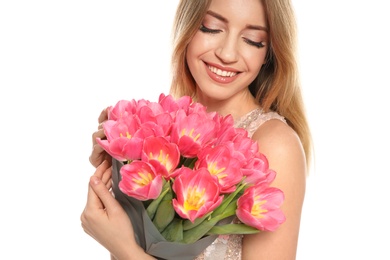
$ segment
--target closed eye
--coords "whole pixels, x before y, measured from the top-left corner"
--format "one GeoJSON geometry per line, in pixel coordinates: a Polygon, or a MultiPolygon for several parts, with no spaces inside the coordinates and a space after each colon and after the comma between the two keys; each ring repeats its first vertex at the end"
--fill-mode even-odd
{"type": "MultiPolygon", "coordinates": [[[[218,29],[211,29],[207,27],[202,24],[200,28],[200,32],[201,31],[205,33],[216,34],[222,32],[222,30],[218,29]]],[[[265,47],[265,46],[264,42],[257,42],[247,39],[248,38],[243,38],[246,43],[252,46],[259,48],[261,48],[265,47]]]]}
{"type": "Polygon", "coordinates": [[[216,34],[222,32],[222,30],[218,29],[211,29],[206,27],[202,24],[200,28],[200,32],[201,31],[205,33],[216,34]]]}
{"type": "Polygon", "coordinates": [[[245,42],[252,46],[259,48],[261,48],[265,47],[265,46],[264,42],[257,42],[244,38],[243,38],[245,42]]]}

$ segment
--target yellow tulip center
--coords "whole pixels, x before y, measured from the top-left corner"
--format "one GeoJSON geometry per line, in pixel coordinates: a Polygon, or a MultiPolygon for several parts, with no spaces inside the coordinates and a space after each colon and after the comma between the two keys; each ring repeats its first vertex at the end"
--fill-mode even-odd
{"type": "Polygon", "coordinates": [[[151,151],[150,155],[149,153],[149,158],[155,159],[159,161],[160,163],[166,167],[167,167],[169,160],[168,162],[169,156],[169,154],[164,154],[162,150],[160,150],[160,152],[158,156],[156,158],[151,151]]]}
{"type": "Polygon", "coordinates": [[[264,218],[263,212],[264,213],[266,213],[268,210],[262,208],[262,204],[263,205],[268,202],[265,200],[257,200],[258,198],[257,196],[255,199],[255,202],[252,207],[251,211],[251,215],[252,215],[257,218],[264,218]]]}
{"type": "Polygon", "coordinates": [[[187,136],[191,137],[194,141],[197,141],[199,139],[200,135],[201,134],[197,134],[195,137],[194,134],[195,129],[193,128],[189,131],[188,135],[187,133],[187,129],[184,128],[181,132],[181,136],[182,136],[187,134],[187,136]]]}
{"type": "Polygon", "coordinates": [[[217,163],[215,162],[208,164],[208,171],[213,175],[215,175],[219,178],[217,179],[222,179],[226,177],[228,175],[226,174],[222,174],[220,173],[224,172],[226,168],[224,167],[221,168],[217,168],[217,163]]]}
{"type": "Polygon", "coordinates": [[[137,184],[142,187],[148,185],[153,179],[153,177],[151,173],[147,173],[139,172],[138,173],[139,178],[133,178],[133,182],[137,184]]]}
{"type": "MultiPolygon", "coordinates": [[[[126,137],[129,139],[133,138],[132,137],[130,133],[128,132],[126,132],[126,137]]],[[[125,135],[121,133],[120,132],[120,137],[123,137],[125,135]]]]}
{"type": "Polygon", "coordinates": [[[205,203],[204,199],[205,189],[203,189],[200,191],[198,191],[197,186],[193,187],[189,187],[187,190],[187,194],[186,199],[184,202],[184,209],[188,211],[191,210],[199,210],[205,203]]]}

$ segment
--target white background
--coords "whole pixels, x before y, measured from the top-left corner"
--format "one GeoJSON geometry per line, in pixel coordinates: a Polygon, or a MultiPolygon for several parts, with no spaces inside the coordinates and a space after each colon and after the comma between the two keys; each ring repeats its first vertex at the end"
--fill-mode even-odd
{"type": "MultiPolygon", "coordinates": [[[[0,1],[0,72],[1,146],[0,231],[0,259],[108,259],[108,253],[81,229],[79,217],[85,204],[88,180],[94,169],[88,162],[91,146],[91,135],[97,126],[97,118],[101,110],[121,99],[142,98],[155,100],[161,92],[167,93],[169,85],[170,31],[177,0],[125,1],[78,0],[58,1],[13,1],[0,1]]],[[[388,122],[390,107],[388,99],[390,46],[388,35],[389,16],[386,1],[378,0],[368,1],[349,0],[310,1],[294,0],[299,26],[300,62],[304,96],[313,133],[315,149],[315,163],[308,179],[297,260],[360,259],[390,259],[389,242],[389,179],[390,143],[388,122]]]]}

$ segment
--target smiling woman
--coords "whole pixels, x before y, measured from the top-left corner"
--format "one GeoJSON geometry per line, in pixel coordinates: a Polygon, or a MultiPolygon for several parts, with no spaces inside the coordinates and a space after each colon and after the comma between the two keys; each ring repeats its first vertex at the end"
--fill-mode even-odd
{"type": "MultiPolygon", "coordinates": [[[[91,134],[97,127],[97,119],[101,110],[121,99],[142,98],[156,100],[161,92],[168,93],[171,80],[192,87],[195,83],[186,66],[185,51],[194,34],[199,32],[207,12],[218,14],[229,21],[233,18],[218,10],[210,10],[207,1],[188,1],[190,5],[177,19],[175,46],[171,44],[171,30],[179,0],[119,1],[101,1],[89,0],[75,1],[20,0],[16,1],[0,1],[0,104],[2,115],[0,131],[2,138],[1,174],[2,178],[0,236],[1,242],[0,259],[85,259],[106,260],[110,253],[80,228],[80,213],[84,209],[89,178],[95,169],[88,160],[91,150],[91,134]],[[169,61],[174,47],[175,69],[170,73],[169,61]]],[[[390,193],[386,179],[389,174],[390,125],[387,121],[390,109],[389,95],[385,93],[390,87],[389,67],[390,55],[390,38],[387,33],[390,20],[386,1],[328,0],[324,1],[291,0],[297,15],[299,34],[299,66],[308,116],[314,139],[316,159],[308,177],[296,260],[359,259],[390,259],[387,236],[390,232],[390,212],[387,207],[390,193]]],[[[275,51],[267,53],[267,62],[259,72],[263,75],[252,83],[250,89],[254,97],[261,90],[262,108],[276,96],[280,105],[279,93],[267,91],[266,82],[274,82],[270,86],[294,85],[294,66],[284,64],[296,59],[289,57],[294,26],[287,26],[290,9],[282,7],[277,11],[271,11],[279,1],[263,1],[266,5],[268,38],[264,46],[275,51]]],[[[240,78],[236,64],[225,64],[215,58],[211,63],[210,71],[221,78],[232,76],[240,78]]],[[[257,130],[256,120],[264,121],[270,114],[260,112],[260,108],[236,120],[243,128],[257,130]]],[[[116,223],[108,222],[114,237],[127,234],[126,219],[113,214],[116,223]]],[[[271,168],[275,168],[278,180],[283,180],[283,169],[276,168],[279,164],[271,154],[266,154],[271,168]]],[[[282,138],[273,127],[267,128],[273,119],[259,126],[266,132],[275,134],[278,140],[282,138]]],[[[269,239],[257,243],[259,256],[269,239]]],[[[290,192],[283,187],[287,198],[284,206],[289,207],[290,192]]],[[[266,248],[266,252],[285,251],[282,243],[279,249],[266,248]]],[[[178,97],[183,90],[190,96],[196,89],[179,89],[178,97]]],[[[204,37],[222,36],[224,31],[217,34],[204,33],[204,37]]],[[[284,114],[291,110],[278,113],[281,119],[291,119],[284,114]]],[[[227,113],[234,112],[227,108],[228,104],[220,100],[227,113]]],[[[248,21],[249,25],[261,26],[258,21],[248,21]]],[[[260,150],[265,151],[265,141],[260,141],[260,150]]],[[[259,42],[257,38],[246,36],[248,40],[259,42]]],[[[104,237],[111,233],[102,231],[100,235],[104,237]]],[[[205,24],[208,29],[221,29],[205,24]]],[[[290,210],[284,210],[290,220],[290,210]]],[[[272,110],[278,110],[278,106],[271,105],[272,110]]],[[[244,44],[243,37],[237,44],[244,44]]],[[[246,98],[239,105],[246,105],[246,98]]]]}
{"type": "MultiPolygon", "coordinates": [[[[253,169],[261,165],[265,165],[277,173],[272,183],[273,189],[283,190],[283,220],[275,216],[274,220],[285,222],[276,230],[243,235],[234,231],[225,236],[217,237],[196,259],[295,259],[297,247],[301,213],[305,191],[305,184],[311,152],[311,138],[302,100],[295,51],[296,46],[295,23],[292,6],[289,0],[212,0],[208,1],[196,0],[181,0],[178,5],[173,28],[173,45],[171,94],[177,98],[188,96],[205,106],[208,112],[215,112],[223,116],[231,116],[236,127],[240,126],[249,132],[249,136],[259,145],[259,150],[266,158],[264,163],[254,162],[245,166],[253,169]]],[[[136,239],[138,232],[134,232],[135,222],[131,223],[116,199],[109,195],[111,170],[109,162],[102,160],[107,157],[96,142],[96,138],[104,139],[107,134],[101,127],[93,135],[94,149],[91,154],[90,161],[96,167],[96,172],[91,178],[86,205],[81,217],[84,230],[106,248],[116,259],[147,259],[160,256],[147,249],[138,246],[136,239]],[[118,221],[123,224],[118,227],[118,221]]],[[[245,212],[261,217],[264,212],[265,201],[274,201],[270,198],[263,198],[264,202],[256,201],[255,206],[245,212]]],[[[109,111],[103,111],[99,119],[99,123],[110,122],[109,111]]],[[[212,178],[223,179],[224,174],[214,175],[205,166],[201,174],[211,174],[212,178]]],[[[260,190],[252,188],[252,196],[259,197],[260,190]]],[[[183,255],[176,255],[180,259],[185,259],[183,255]]],[[[226,188],[219,184],[222,192],[226,188]]],[[[239,201],[241,206],[246,203],[239,201]]],[[[167,139],[172,141],[173,137],[167,139]]]]}

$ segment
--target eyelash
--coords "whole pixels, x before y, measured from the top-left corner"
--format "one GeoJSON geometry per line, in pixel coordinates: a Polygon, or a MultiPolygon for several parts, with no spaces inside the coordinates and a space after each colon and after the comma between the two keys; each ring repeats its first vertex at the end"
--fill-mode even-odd
{"type": "Polygon", "coordinates": [[[212,29],[208,28],[203,25],[201,25],[200,30],[205,33],[216,34],[222,32],[222,30],[214,29],[212,29]]]}
{"type": "Polygon", "coordinates": [[[261,48],[265,47],[264,43],[262,42],[256,42],[246,39],[243,40],[250,45],[255,46],[253,47],[261,48]]]}
{"type": "MultiPolygon", "coordinates": [[[[216,34],[222,32],[222,30],[216,29],[212,29],[208,28],[203,25],[201,25],[200,30],[201,31],[205,33],[216,34]]],[[[255,42],[245,38],[244,37],[244,41],[248,44],[257,48],[261,48],[265,47],[264,43],[262,42],[255,42]]]]}

